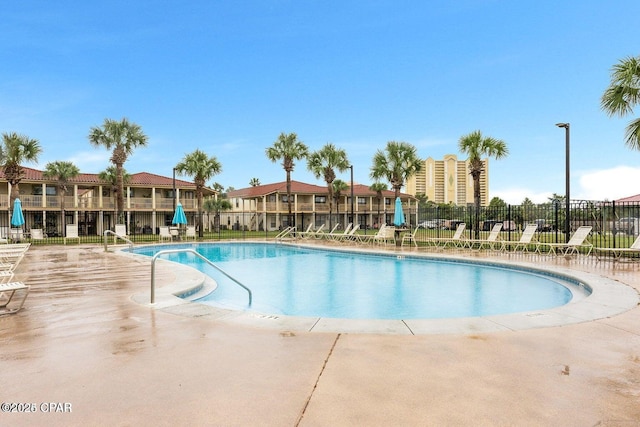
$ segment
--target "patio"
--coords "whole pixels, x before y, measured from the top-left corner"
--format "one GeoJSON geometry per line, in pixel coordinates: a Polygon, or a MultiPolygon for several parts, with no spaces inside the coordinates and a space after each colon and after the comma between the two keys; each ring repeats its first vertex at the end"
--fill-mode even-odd
{"type": "MultiPolygon", "coordinates": [[[[32,287],[24,309],[14,315],[0,317],[0,338],[3,384],[0,402],[35,404],[35,413],[0,413],[0,424],[15,425],[228,425],[318,426],[332,425],[506,425],[623,426],[640,425],[640,307],[610,318],[566,326],[493,333],[426,335],[346,334],[264,329],[226,323],[199,316],[179,316],[135,303],[131,296],[149,291],[150,260],[134,259],[104,252],[100,245],[37,246],[30,249],[16,272],[17,278],[32,287]]],[[[518,258],[604,275],[640,290],[639,264],[618,264],[522,254],[518,258]]],[[[189,276],[188,268],[170,269],[165,263],[157,266],[158,287],[189,276]]],[[[493,256],[459,252],[459,256],[493,256]]]]}

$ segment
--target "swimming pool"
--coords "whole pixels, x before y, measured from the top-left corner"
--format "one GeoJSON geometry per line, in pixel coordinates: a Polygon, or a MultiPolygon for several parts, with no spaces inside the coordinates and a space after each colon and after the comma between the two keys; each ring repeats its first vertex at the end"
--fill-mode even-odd
{"type": "MultiPolygon", "coordinates": [[[[509,268],[493,263],[435,259],[394,254],[368,254],[351,251],[341,251],[265,243],[242,243],[171,245],[170,248],[193,248],[253,291],[253,304],[249,307],[244,290],[190,253],[161,254],[162,258],[189,265],[215,279],[218,285],[214,292],[197,302],[219,307],[278,315],[351,319],[432,319],[474,317],[523,312],[557,307],[587,296],[589,292],[585,287],[570,278],[525,268],[509,268]]],[[[135,253],[151,256],[168,246],[155,246],[134,249],[135,253]]]]}

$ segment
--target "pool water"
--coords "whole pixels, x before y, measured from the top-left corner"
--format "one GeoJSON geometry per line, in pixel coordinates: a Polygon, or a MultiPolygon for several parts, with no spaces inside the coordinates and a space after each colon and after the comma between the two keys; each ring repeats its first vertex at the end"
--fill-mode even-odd
{"type": "MultiPolygon", "coordinates": [[[[216,290],[197,302],[212,305],[279,315],[361,319],[404,319],[472,317],[547,309],[563,305],[572,300],[573,294],[569,288],[582,288],[557,277],[532,270],[469,262],[391,255],[376,255],[262,243],[225,243],[182,246],[195,249],[241,283],[250,288],[253,294],[253,303],[250,308],[246,291],[192,254],[186,253],[165,254],[160,257],[192,266],[215,279],[218,284],[216,290]]],[[[168,246],[137,249],[134,252],[151,256],[168,246]]]]}

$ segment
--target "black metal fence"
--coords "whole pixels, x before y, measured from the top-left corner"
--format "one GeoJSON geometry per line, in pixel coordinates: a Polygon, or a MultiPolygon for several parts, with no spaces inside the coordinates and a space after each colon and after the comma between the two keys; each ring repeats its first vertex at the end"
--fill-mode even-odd
{"type": "MultiPolygon", "coordinates": [[[[558,243],[566,241],[565,229],[567,218],[564,202],[522,205],[505,205],[501,207],[481,207],[477,213],[473,206],[440,205],[431,207],[423,206],[405,213],[407,225],[418,230],[421,237],[449,237],[460,222],[466,223],[465,237],[474,238],[476,233],[487,233],[497,221],[503,223],[503,239],[516,241],[527,224],[534,223],[538,225],[538,241],[558,243]]],[[[593,228],[589,241],[598,247],[629,247],[640,232],[640,203],[618,203],[611,201],[595,201],[575,200],[570,203],[569,228],[571,234],[579,226],[588,225],[593,228]]],[[[230,224],[211,220],[206,213],[202,240],[255,239],[269,239],[275,237],[282,227],[269,230],[255,225],[250,219],[255,217],[255,212],[232,212],[237,221],[230,224]]],[[[149,243],[159,241],[158,230],[150,228],[152,213],[132,213],[126,237],[134,243],[149,243]]],[[[61,233],[45,234],[44,239],[32,239],[29,232],[33,224],[26,223],[22,228],[21,239],[37,244],[61,244],[65,241],[61,233]]],[[[79,223],[79,238],[69,241],[75,243],[103,243],[103,235],[79,223]]],[[[11,229],[7,215],[0,215],[0,237],[10,237],[11,229]]],[[[356,218],[361,224],[361,233],[372,234],[377,231],[368,224],[361,213],[357,213],[356,218]]],[[[343,222],[351,221],[352,215],[347,212],[343,222]]],[[[68,224],[73,221],[73,217],[66,216],[65,220],[68,224]]],[[[197,223],[197,218],[189,218],[190,222],[197,223]]]]}

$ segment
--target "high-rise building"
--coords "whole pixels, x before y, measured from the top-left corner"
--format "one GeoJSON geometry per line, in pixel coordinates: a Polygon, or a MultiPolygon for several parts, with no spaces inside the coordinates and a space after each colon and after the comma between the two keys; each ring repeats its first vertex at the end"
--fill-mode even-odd
{"type": "MultiPolygon", "coordinates": [[[[437,203],[452,203],[460,206],[474,204],[473,179],[469,172],[469,160],[458,160],[456,155],[450,154],[444,156],[443,160],[436,160],[430,157],[424,161],[423,170],[409,179],[406,184],[406,192],[412,195],[425,194],[429,201],[437,203]]],[[[489,205],[489,166],[488,159],[483,159],[484,168],[480,178],[480,188],[481,206],[489,205]]]]}

